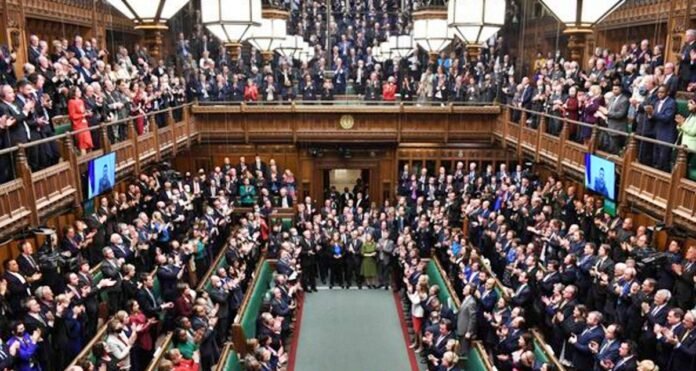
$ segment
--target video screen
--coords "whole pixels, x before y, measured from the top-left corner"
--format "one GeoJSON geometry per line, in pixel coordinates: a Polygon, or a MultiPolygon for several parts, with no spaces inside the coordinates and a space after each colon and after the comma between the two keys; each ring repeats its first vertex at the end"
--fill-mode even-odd
{"type": "Polygon", "coordinates": [[[615,163],[588,153],[585,156],[585,165],[586,169],[585,176],[585,187],[611,200],[616,200],[616,178],[615,163]]]}
{"type": "Polygon", "coordinates": [[[115,166],[116,160],[115,153],[113,152],[91,160],[88,164],[87,181],[88,185],[87,190],[87,198],[91,199],[112,189],[115,183],[115,166]]]}

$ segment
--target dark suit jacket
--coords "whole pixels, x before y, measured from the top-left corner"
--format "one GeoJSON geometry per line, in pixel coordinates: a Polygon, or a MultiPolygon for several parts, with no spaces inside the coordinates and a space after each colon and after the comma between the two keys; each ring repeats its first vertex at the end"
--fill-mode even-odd
{"type": "Polygon", "coordinates": [[[16,260],[18,264],[20,273],[26,277],[41,272],[38,266],[38,262],[36,258],[33,259],[36,266],[32,265],[30,261],[24,254],[20,254],[16,260]]]}
{"type": "Polygon", "coordinates": [[[143,286],[136,294],[136,299],[140,306],[143,313],[149,318],[158,317],[161,310],[161,299],[156,296],[154,292],[151,298],[143,286]],[[152,300],[154,296],[154,301],[152,300]]]}
{"type": "Polygon", "coordinates": [[[573,356],[573,365],[580,370],[588,370],[594,368],[594,357],[589,347],[590,342],[602,343],[604,336],[604,332],[600,326],[596,326],[595,328],[590,330],[586,329],[581,334],[577,336],[577,341],[573,345],[574,349],[573,356]]]}
{"type": "Polygon", "coordinates": [[[0,115],[6,115],[15,119],[17,121],[9,129],[10,140],[12,145],[16,145],[18,143],[25,143],[29,142],[31,138],[31,134],[27,135],[27,131],[31,132],[30,126],[33,124],[27,116],[23,113],[22,109],[18,104],[14,103],[14,109],[4,102],[0,102],[0,115]]]}
{"type": "Polygon", "coordinates": [[[677,133],[674,119],[676,114],[676,103],[674,99],[668,96],[658,111],[659,104],[659,100],[656,99],[654,103],[654,112],[650,122],[654,126],[656,139],[671,143],[675,143],[677,133]]]}
{"type": "Polygon", "coordinates": [[[608,341],[606,339],[600,344],[599,351],[595,356],[596,363],[594,369],[597,371],[601,370],[599,365],[601,361],[609,360],[615,364],[619,358],[620,340],[615,340],[605,348],[605,346],[608,341]]]}
{"type": "Polygon", "coordinates": [[[22,313],[22,301],[29,296],[28,290],[29,288],[28,283],[22,283],[18,278],[11,274],[7,272],[3,273],[3,278],[7,281],[8,295],[8,299],[10,307],[14,313],[22,313]]]}
{"type": "Polygon", "coordinates": [[[614,367],[611,371],[635,371],[637,368],[637,363],[636,358],[635,356],[630,359],[620,364],[621,360],[617,360],[614,367]]]}
{"type": "Polygon", "coordinates": [[[680,344],[674,347],[672,351],[669,370],[691,370],[694,363],[694,359],[696,358],[696,330],[692,329],[683,341],[680,337],[680,344]]]}

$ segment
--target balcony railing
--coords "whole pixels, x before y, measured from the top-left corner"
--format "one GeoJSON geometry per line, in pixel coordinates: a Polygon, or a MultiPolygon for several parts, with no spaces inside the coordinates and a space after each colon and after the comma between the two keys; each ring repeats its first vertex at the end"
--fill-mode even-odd
{"type": "Polygon", "coordinates": [[[632,133],[621,132],[604,127],[570,120],[564,118],[510,106],[504,106],[503,112],[499,117],[493,131],[494,137],[503,147],[515,152],[519,158],[525,158],[546,165],[560,175],[572,178],[582,182],[585,175],[585,153],[592,153],[615,163],[618,177],[617,192],[619,205],[636,207],[646,212],[659,221],[669,226],[676,224],[690,230],[696,229],[691,221],[696,212],[696,182],[687,178],[687,155],[695,153],[684,146],[659,141],[632,133]],[[641,162],[642,152],[659,145],[671,154],[670,172],[663,171],[641,162]],[[614,154],[603,151],[601,140],[611,135],[625,144],[619,152],[614,154]],[[586,141],[580,142],[570,136],[571,130],[588,130],[592,134],[586,141]],[[562,129],[558,135],[551,133],[547,129],[550,120],[559,120],[562,124],[562,129]]]}
{"type": "Polygon", "coordinates": [[[190,112],[191,104],[180,106],[150,113],[145,117],[148,133],[138,136],[135,129],[134,118],[106,123],[74,132],[70,131],[48,138],[0,150],[0,156],[9,156],[13,161],[16,179],[0,184],[0,241],[25,227],[40,225],[49,217],[69,207],[77,207],[83,200],[83,174],[86,170],[89,160],[113,151],[116,155],[116,181],[123,180],[168,156],[172,157],[192,144],[199,137],[195,122],[190,112]],[[57,164],[37,171],[31,171],[26,155],[27,151],[52,142],[59,144],[61,155],[57,164]],[[101,148],[82,154],[75,150],[74,142],[76,135],[85,131],[99,133],[101,148]],[[118,126],[125,127],[126,136],[117,142],[111,143],[108,132],[118,126]],[[161,127],[154,122],[157,115],[166,117],[161,127]],[[174,111],[182,112],[180,121],[174,121],[174,111]]]}

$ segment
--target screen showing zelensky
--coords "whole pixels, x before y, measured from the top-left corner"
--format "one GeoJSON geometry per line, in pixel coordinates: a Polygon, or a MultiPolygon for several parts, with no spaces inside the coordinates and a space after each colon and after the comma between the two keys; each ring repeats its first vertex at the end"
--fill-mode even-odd
{"type": "Polygon", "coordinates": [[[91,199],[112,189],[115,183],[115,153],[113,152],[91,160],[88,164],[88,198],[91,199]]]}
{"type": "Polygon", "coordinates": [[[615,163],[588,153],[585,156],[585,165],[586,169],[585,176],[585,187],[595,192],[600,194],[609,199],[616,200],[615,189],[616,191],[616,180],[615,163]]]}

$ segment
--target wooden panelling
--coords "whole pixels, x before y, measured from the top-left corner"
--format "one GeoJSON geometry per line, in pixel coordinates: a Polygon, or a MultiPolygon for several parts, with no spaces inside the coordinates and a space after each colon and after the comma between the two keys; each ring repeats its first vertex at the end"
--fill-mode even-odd
{"type": "Polygon", "coordinates": [[[442,143],[480,139],[489,141],[493,125],[501,109],[494,106],[471,107],[435,106],[418,107],[414,106],[359,106],[352,108],[345,106],[297,106],[293,105],[251,106],[198,106],[193,109],[199,120],[197,124],[204,141],[217,142],[269,143],[274,142],[296,143],[309,142],[383,142],[442,143]],[[342,119],[344,124],[349,120],[351,125],[341,126],[342,119]]]}
{"type": "Polygon", "coordinates": [[[681,218],[682,222],[693,223],[693,221],[696,216],[696,191],[696,182],[686,179],[681,179],[677,189],[677,194],[675,204],[674,213],[676,218],[681,218]]]}
{"type": "Polygon", "coordinates": [[[29,224],[30,208],[24,203],[26,190],[21,179],[17,179],[0,185],[0,240],[8,236],[9,232],[21,229],[29,224]]]}
{"type": "Polygon", "coordinates": [[[662,209],[666,208],[667,202],[669,198],[670,184],[670,174],[662,172],[653,168],[637,163],[633,163],[627,174],[628,178],[628,182],[627,193],[639,199],[648,203],[654,204],[662,209]]]}
{"type": "Polygon", "coordinates": [[[57,165],[48,168],[31,174],[35,195],[35,199],[36,207],[39,211],[39,215],[47,215],[73,203],[78,191],[74,185],[74,176],[69,162],[62,162],[57,165]]]}

